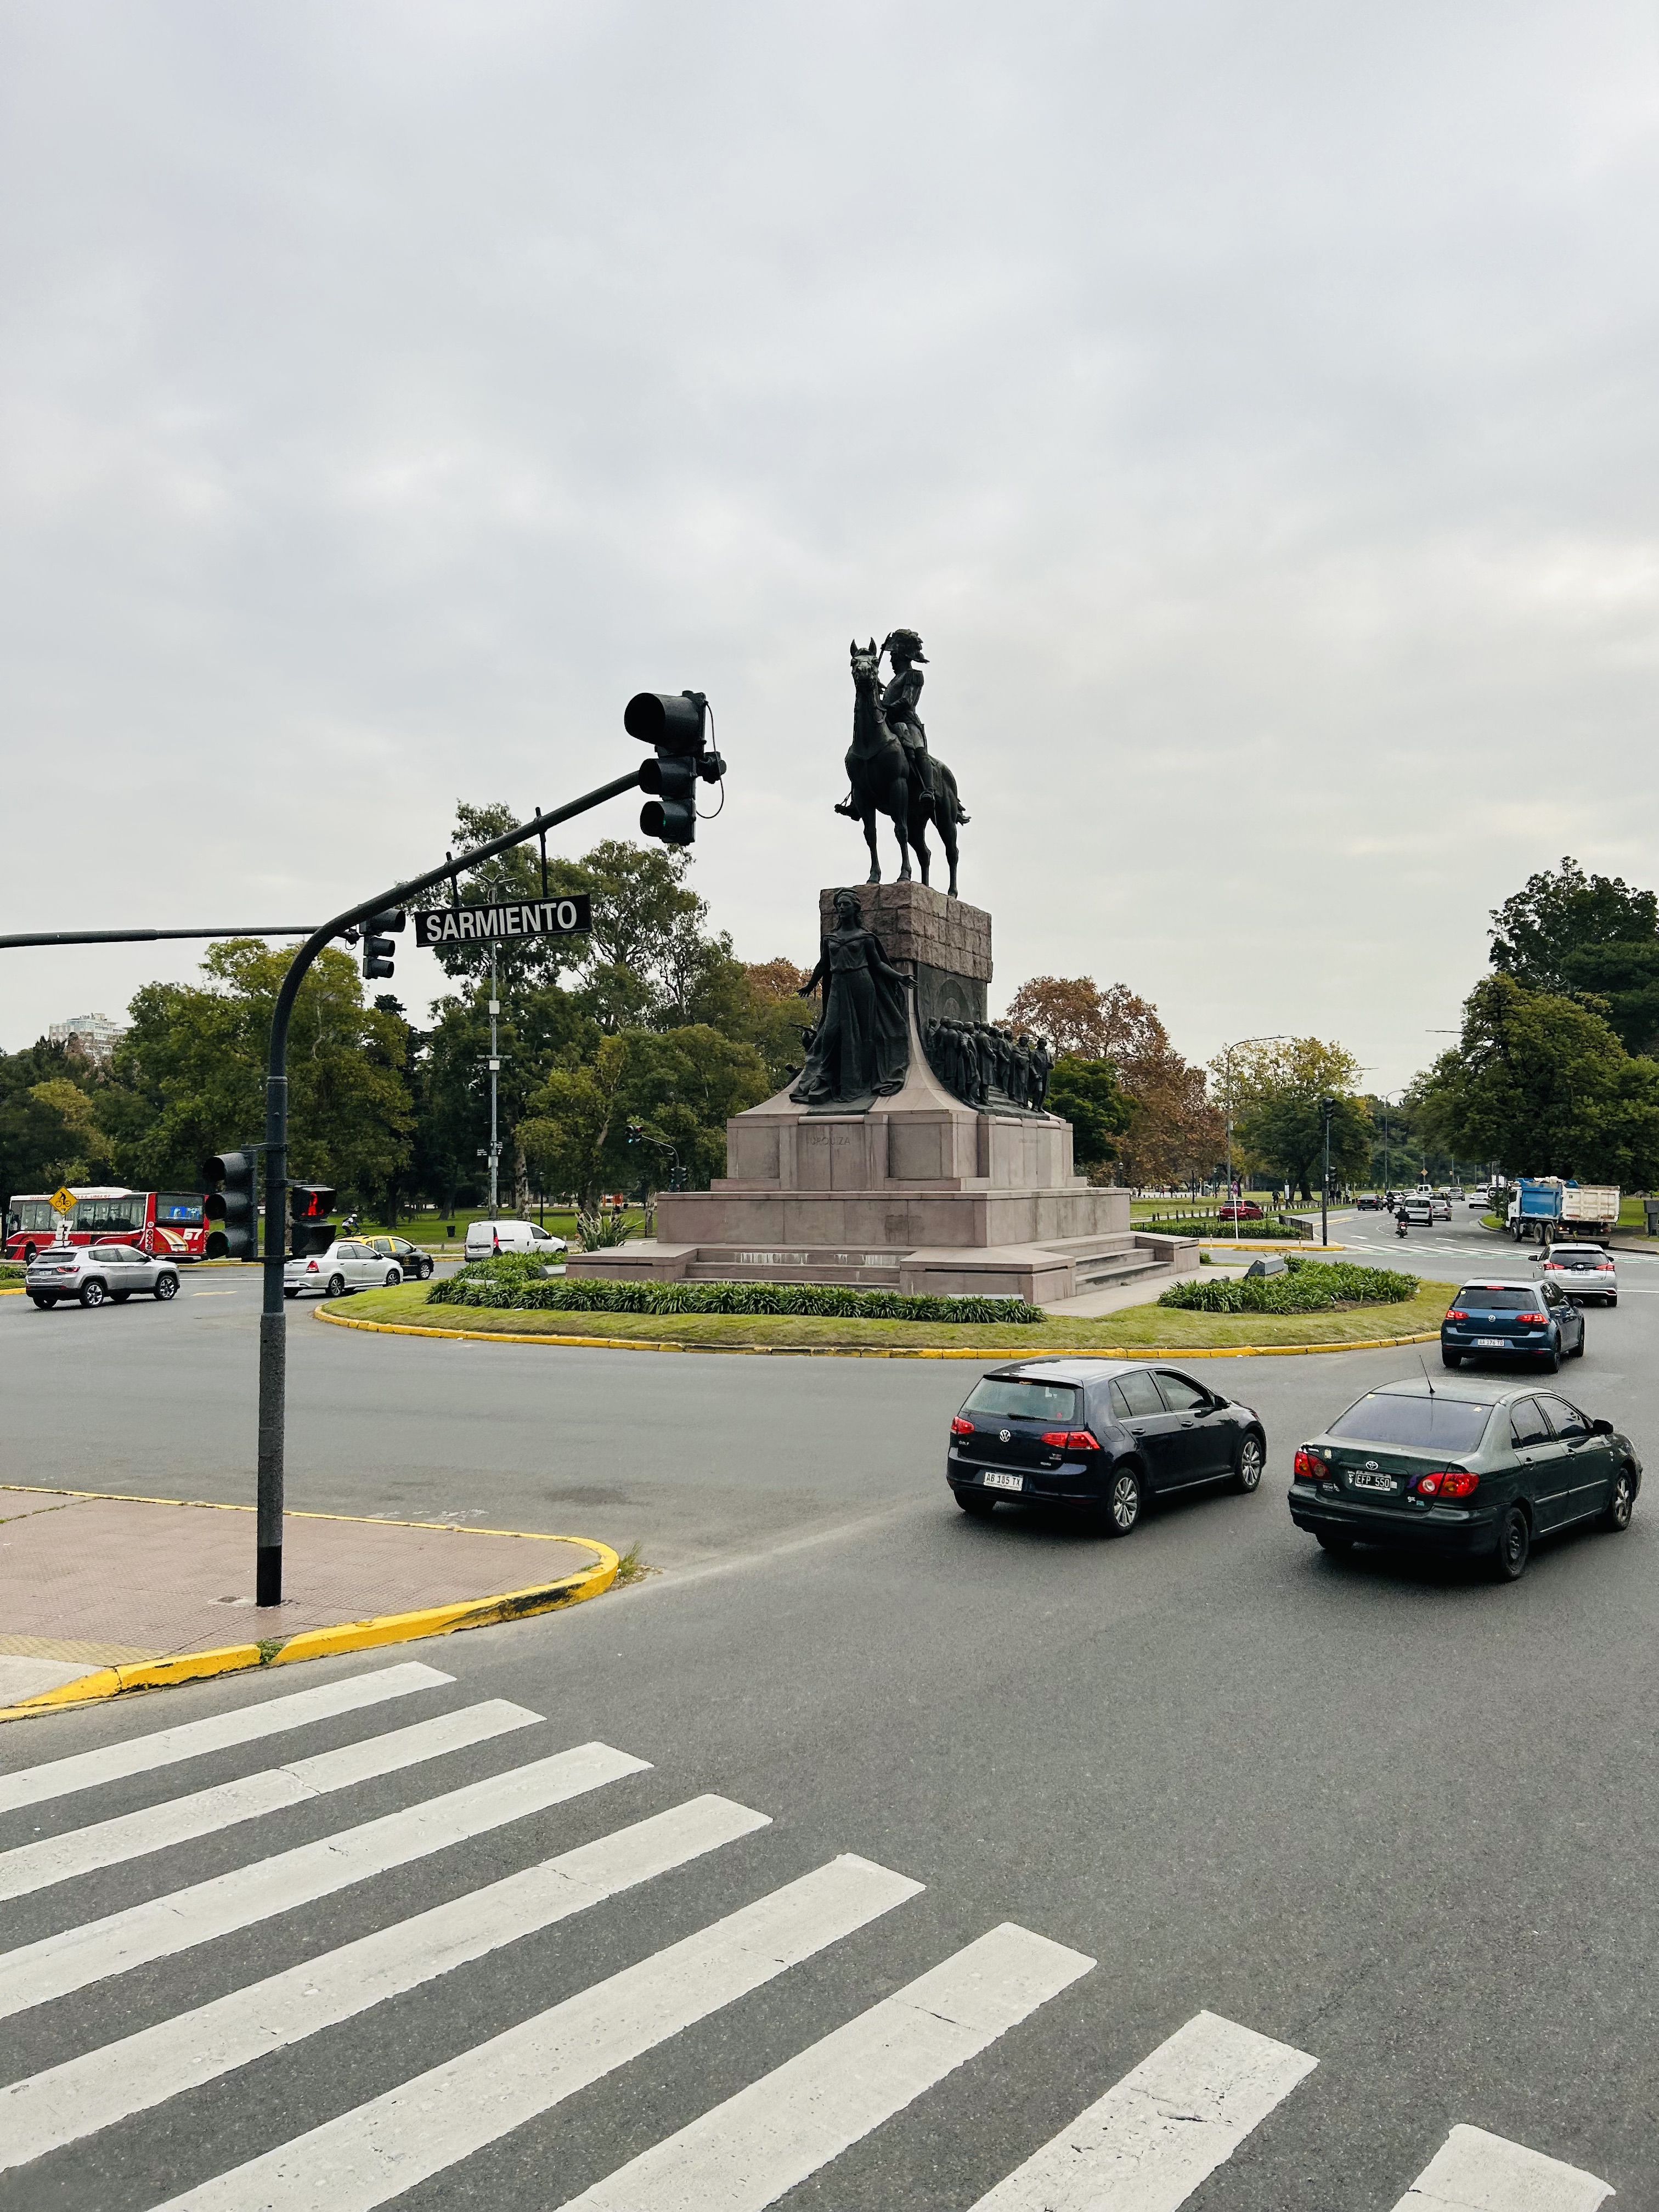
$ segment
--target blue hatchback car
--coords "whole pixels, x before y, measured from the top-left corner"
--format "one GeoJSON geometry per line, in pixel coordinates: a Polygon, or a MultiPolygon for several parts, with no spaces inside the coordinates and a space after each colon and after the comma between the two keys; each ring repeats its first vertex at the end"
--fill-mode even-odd
{"type": "Polygon", "coordinates": [[[1522,1359],[1553,1373],[1565,1358],[1581,1357],[1584,1350],[1586,1322],[1582,1310],[1551,1281],[1530,1279],[1510,1280],[1473,1280],[1462,1286],[1442,1322],[1441,1345],[1443,1365],[1455,1370],[1466,1360],[1492,1357],[1522,1359]]]}

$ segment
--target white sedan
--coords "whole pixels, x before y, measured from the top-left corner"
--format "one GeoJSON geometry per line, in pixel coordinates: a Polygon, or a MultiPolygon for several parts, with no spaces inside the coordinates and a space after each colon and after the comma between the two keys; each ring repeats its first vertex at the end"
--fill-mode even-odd
{"type": "Polygon", "coordinates": [[[325,1252],[303,1259],[289,1259],[284,1267],[284,1296],[293,1297],[307,1293],[334,1297],[353,1290],[395,1285],[404,1280],[402,1267],[374,1250],[372,1243],[364,1240],[338,1239],[325,1252]]]}
{"type": "Polygon", "coordinates": [[[1569,1297],[1576,1300],[1599,1299],[1610,1307],[1618,1303],[1618,1282],[1616,1265],[1611,1253],[1595,1243],[1559,1243],[1547,1245],[1537,1259],[1545,1273],[1569,1297]]]}

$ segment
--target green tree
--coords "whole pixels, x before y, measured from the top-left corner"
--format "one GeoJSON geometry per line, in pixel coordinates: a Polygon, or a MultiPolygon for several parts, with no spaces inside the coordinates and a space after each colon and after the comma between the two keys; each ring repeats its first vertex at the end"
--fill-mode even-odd
{"type": "Polygon", "coordinates": [[[1507,974],[1482,980],[1466,1001],[1461,1042],[1439,1058],[1407,1095],[1430,1137],[1467,1158],[1499,1164],[1508,1173],[1560,1176],[1644,1188],[1659,1180],[1659,1061],[1628,1054],[1607,1020],[1593,1007],[1564,994],[1525,989],[1507,974]]]}
{"type": "Polygon", "coordinates": [[[1587,873],[1575,859],[1566,855],[1557,871],[1540,871],[1492,914],[1492,963],[1497,970],[1531,990],[1594,1000],[1630,1053],[1645,1053],[1659,1037],[1659,896],[1629,886],[1623,879],[1587,873]]]}
{"type": "MultiPolygon", "coordinates": [[[[1305,1200],[1320,1188],[1324,1166],[1323,1128],[1318,1097],[1279,1091],[1261,1099],[1238,1121],[1236,1132],[1248,1157],[1274,1180],[1290,1182],[1305,1200]]],[[[1369,1172],[1372,1150],[1372,1126],[1364,1100],[1344,1094],[1334,1094],[1335,1109],[1331,1120],[1329,1161],[1334,1180],[1343,1183],[1369,1172]]]]}
{"type": "Polygon", "coordinates": [[[102,1117],[103,1080],[88,1063],[43,1040],[13,1054],[0,1054],[0,1196],[52,1189],[64,1182],[83,1183],[101,1179],[112,1170],[112,1149],[102,1117]]]}
{"type": "Polygon", "coordinates": [[[1118,1157],[1118,1139],[1132,1123],[1135,1102],[1121,1087],[1112,1062],[1068,1054],[1057,1058],[1051,1073],[1048,1097],[1048,1109],[1072,1123],[1073,1133],[1073,1162],[1078,1171],[1096,1181],[1118,1157]]]}

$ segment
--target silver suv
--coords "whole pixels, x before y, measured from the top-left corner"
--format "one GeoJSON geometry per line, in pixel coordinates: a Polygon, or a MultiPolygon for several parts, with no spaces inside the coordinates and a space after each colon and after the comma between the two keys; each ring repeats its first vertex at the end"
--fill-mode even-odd
{"type": "Polygon", "coordinates": [[[27,1267],[25,1287],[36,1307],[46,1310],[62,1299],[76,1299],[85,1307],[97,1307],[107,1301],[121,1304],[137,1291],[150,1295],[161,1303],[174,1298],[180,1285],[177,1265],[168,1260],[153,1258],[137,1247],[113,1243],[84,1247],[55,1244],[43,1247],[27,1267]]]}

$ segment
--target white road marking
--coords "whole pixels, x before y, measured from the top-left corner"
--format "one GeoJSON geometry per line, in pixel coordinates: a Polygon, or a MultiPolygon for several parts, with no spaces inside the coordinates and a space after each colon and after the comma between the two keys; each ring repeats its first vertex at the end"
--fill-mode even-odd
{"type": "Polygon", "coordinates": [[[276,1734],[453,1681],[453,1676],[419,1662],[407,1662],[250,1705],[0,1776],[0,1812],[20,1808],[276,1734]]]}
{"type": "Polygon", "coordinates": [[[1094,1966],[1093,1960],[1006,1923],[570,2201],[570,2212],[662,2212],[670,2206],[690,2211],[758,2212],[898,2112],[1094,1966]]]}
{"type": "Polygon", "coordinates": [[[1174,2212],[1318,2063],[1314,2057],[1204,2011],[1186,2024],[1059,2134],[978,2202],[974,2212],[1174,2212]]]}
{"type": "Polygon", "coordinates": [[[540,1722],[542,1716],[506,1701],[491,1700],[307,1759],[147,1808],[0,1854],[0,1899],[15,1898],[68,1879],[175,1845],[540,1722]]]}
{"type": "Polygon", "coordinates": [[[1394,2212],[1593,2212],[1614,2193],[1610,2185],[1585,2172],[1473,2127],[1458,2125],[1395,2208],[1394,2212]]]}
{"type": "Polygon", "coordinates": [[[315,2130],[171,2200],[165,2212],[369,2212],[517,2127],[918,1893],[922,1885],[860,1858],[844,1855],[758,1901],[315,2130]]]}
{"type": "Polygon", "coordinates": [[[0,1954],[0,2019],[283,1912],[648,1767],[648,1763],[602,1744],[590,1743],[272,1856],[0,1954]]]}
{"type": "Polygon", "coordinates": [[[0,2090],[0,2170],[18,2166],[305,2038],[770,1824],[767,1816],[715,1796],[701,1797],[552,1858],[0,2090]]]}

